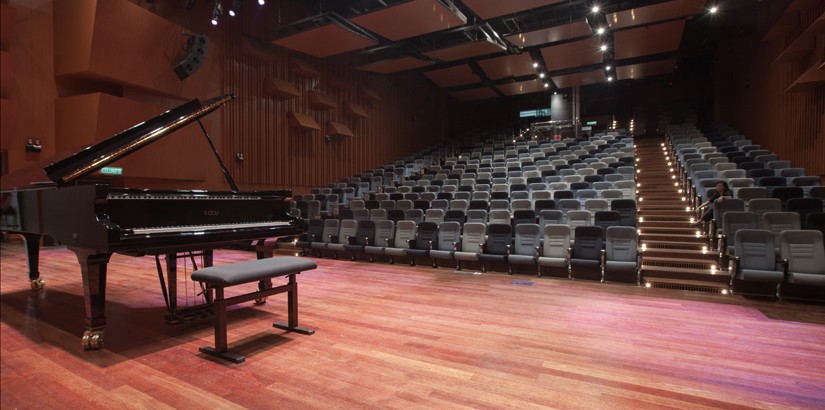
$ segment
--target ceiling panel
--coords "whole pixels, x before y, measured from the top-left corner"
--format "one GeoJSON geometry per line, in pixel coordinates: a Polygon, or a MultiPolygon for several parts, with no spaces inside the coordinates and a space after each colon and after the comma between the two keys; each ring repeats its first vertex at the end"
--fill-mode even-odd
{"type": "Polygon", "coordinates": [[[598,49],[601,44],[600,38],[593,37],[588,39],[542,48],[541,53],[549,71],[553,71],[562,69],[582,66],[596,64],[603,62],[603,52],[598,49]]]}
{"type": "Polygon", "coordinates": [[[543,91],[545,90],[544,83],[536,78],[535,80],[531,80],[513,83],[502,84],[496,86],[501,92],[508,96],[532,93],[543,91]]]}
{"type": "Polygon", "coordinates": [[[579,85],[579,86],[604,82],[606,81],[604,70],[599,69],[586,72],[576,73],[558,76],[553,76],[552,79],[556,86],[561,89],[579,85]]]}
{"type": "Polygon", "coordinates": [[[511,35],[504,38],[519,47],[528,47],[548,43],[560,41],[592,34],[592,29],[585,19],[574,22],[539,30],[511,35]]]}
{"type": "Polygon", "coordinates": [[[676,60],[670,59],[668,60],[664,60],[631,65],[616,67],[616,75],[618,80],[637,79],[657,75],[670,73],[675,70],[676,60]]]}
{"type": "Polygon", "coordinates": [[[704,9],[706,1],[694,0],[675,0],[672,1],[644,7],[626,10],[606,15],[608,26],[612,29],[617,29],[682,17],[692,16],[698,13],[704,9]]]}
{"type": "Polygon", "coordinates": [[[480,82],[481,78],[474,74],[471,67],[468,64],[451,67],[424,72],[424,75],[428,77],[431,81],[440,87],[450,87],[478,82],[480,82]]]}
{"type": "Polygon", "coordinates": [[[376,41],[344,29],[334,24],[327,24],[327,25],[300,32],[289,36],[272,41],[272,43],[278,45],[313,56],[322,58],[358,49],[376,45],[376,41]]]}
{"type": "Polygon", "coordinates": [[[488,87],[481,87],[472,89],[453,92],[450,94],[462,101],[470,101],[477,100],[495,98],[500,96],[492,89],[488,87]]]}
{"type": "Polygon", "coordinates": [[[675,51],[679,48],[685,24],[685,20],[677,20],[677,21],[619,31],[614,34],[614,52],[615,58],[619,60],[624,59],[666,52],[675,51]]]}
{"type": "Polygon", "coordinates": [[[514,13],[535,8],[546,6],[562,2],[563,0],[481,0],[463,0],[463,3],[467,6],[477,15],[483,19],[488,19],[495,17],[514,13]]]}
{"type": "Polygon", "coordinates": [[[403,57],[403,58],[379,61],[358,67],[359,70],[385,74],[417,68],[433,64],[432,62],[427,61],[411,57],[403,57]]]}
{"type": "Polygon", "coordinates": [[[385,8],[350,19],[354,23],[360,26],[391,40],[396,41],[433,32],[460,26],[466,23],[448,9],[437,0],[414,0],[385,8]]]}
{"type": "Polygon", "coordinates": [[[469,43],[467,43],[451,47],[444,48],[424,53],[427,56],[444,61],[453,61],[471,57],[497,53],[504,51],[501,47],[494,43],[486,40],[482,40],[469,43]]]}
{"type": "Polygon", "coordinates": [[[532,67],[533,61],[528,52],[516,55],[510,55],[489,59],[479,61],[478,63],[483,69],[489,79],[494,80],[509,77],[515,77],[534,74],[537,74],[536,69],[532,67]]]}

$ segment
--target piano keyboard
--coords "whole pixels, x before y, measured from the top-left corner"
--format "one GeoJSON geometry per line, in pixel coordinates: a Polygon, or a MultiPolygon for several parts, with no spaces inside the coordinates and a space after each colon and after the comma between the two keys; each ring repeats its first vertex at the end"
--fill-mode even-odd
{"type": "Polygon", "coordinates": [[[189,232],[195,233],[216,230],[246,229],[251,228],[265,228],[279,226],[285,226],[290,225],[290,221],[267,221],[265,222],[256,222],[225,224],[203,225],[174,226],[143,228],[136,228],[132,229],[133,234],[144,235],[162,233],[189,232]]]}

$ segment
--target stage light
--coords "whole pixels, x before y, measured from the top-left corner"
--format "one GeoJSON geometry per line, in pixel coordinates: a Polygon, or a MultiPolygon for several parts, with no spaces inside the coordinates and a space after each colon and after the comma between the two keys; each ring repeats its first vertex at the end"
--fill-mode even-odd
{"type": "Polygon", "coordinates": [[[223,13],[223,9],[220,0],[216,0],[212,15],[211,23],[213,26],[217,26],[219,22],[219,20],[223,13]]]}
{"type": "Polygon", "coordinates": [[[231,7],[228,12],[229,16],[235,17],[241,10],[243,4],[243,0],[234,0],[231,7]]]}

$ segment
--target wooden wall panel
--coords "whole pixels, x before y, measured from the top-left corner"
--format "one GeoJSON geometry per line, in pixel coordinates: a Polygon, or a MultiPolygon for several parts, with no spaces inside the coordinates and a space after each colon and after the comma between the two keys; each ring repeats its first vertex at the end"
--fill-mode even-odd
{"type": "Polygon", "coordinates": [[[224,111],[224,157],[233,159],[238,152],[243,153],[244,162],[232,161],[230,169],[239,184],[252,188],[285,187],[303,193],[389,162],[444,140],[446,136],[446,97],[418,75],[381,76],[355,71],[344,60],[316,59],[276,47],[270,61],[262,64],[259,57],[244,55],[242,37],[236,32],[227,29],[225,36],[224,76],[226,91],[235,93],[239,98],[224,111]],[[319,131],[290,127],[288,117],[290,111],[312,116],[322,126],[330,121],[346,124],[353,132],[355,137],[331,136],[327,139],[323,130],[319,131]],[[271,77],[291,82],[302,95],[296,98],[286,98],[267,93],[267,81],[271,77]],[[336,104],[335,108],[318,107],[312,104],[314,92],[322,93],[336,104]],[[368,119],[345,113],[345,102],[354,103],[364,108],[368,119]],[[374,101],[358,91],[362,86],[367,86],[381,97],[381,101],[374,101]],[[308,67],[318,75],[304,73],[295,67],[308,67]],[[341,87],[341,82],[352,86],[341,87]]]}
{"type": "MultiPolygon", "coordinates": [[[[825,87],[789,92],[784,91],[815,61],[821,61],[825,52],[825,36],[818,36],[813,54],[792,63],[773,63],[788,41],[782,38],[761,42],[762,31],[748,38],[739,40],[720,49],[715,80],[715,114],[717,118],[726,121],[756,143],[774,152],[781,158],[791,160],[794,166],[806,168],[807,174],[825,176],[825,87]]],[[[822,1],[819,6],[812,9],[800,11],[798,15],[801,27],[806,27],[825,10],[822,1]]],[[[791,38],[799,32],[792,32],[791,38]]]]}

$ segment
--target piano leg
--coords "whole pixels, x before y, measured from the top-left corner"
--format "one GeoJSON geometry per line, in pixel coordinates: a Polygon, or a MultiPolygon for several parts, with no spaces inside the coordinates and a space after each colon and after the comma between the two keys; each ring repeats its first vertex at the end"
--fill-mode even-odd
{"type": "Polygon", "coordinates": [[[96,350],[102,346],[106,323],[105,310],[105,289],[107,264],[112,253],[99,253],[86,249],[69,247],[76,255],[80,264],[84,291],[84,299],[86,315],[86,328],[82,340],[83,350],[96,350]]]}
{"type": "Polygon", "coordinates": [[[27,233],[22,235],[26,249],[28,273],[30,282],[31,289],[36,290],[40,289],[44,287],[44,282],[40,276],[39,269],[39,255],[41,235],[27,233]]]}

